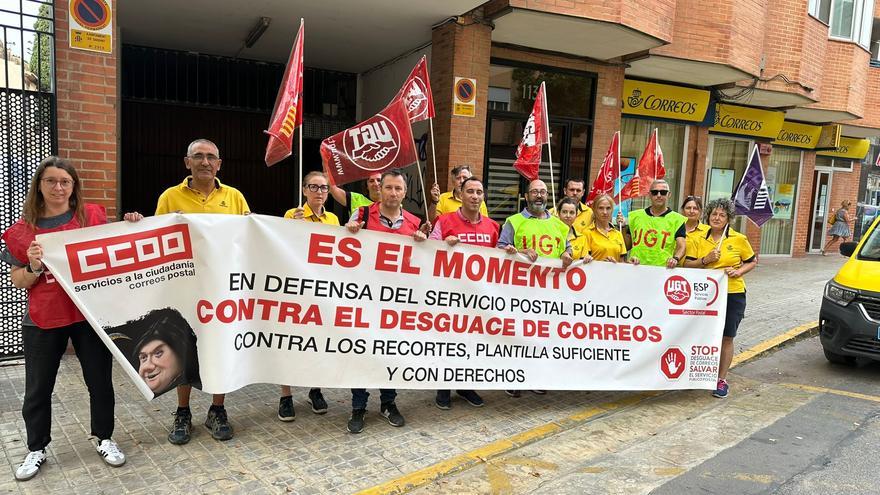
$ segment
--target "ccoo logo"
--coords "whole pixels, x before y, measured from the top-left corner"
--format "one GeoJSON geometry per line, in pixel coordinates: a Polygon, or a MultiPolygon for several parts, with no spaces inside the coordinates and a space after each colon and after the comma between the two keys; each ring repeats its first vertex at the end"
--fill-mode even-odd
{"type": "Polygon", "coordinates": [[[428,109],[428,103],[426,84],[418,77],[413,77],[403,96],[404,104],[408,115],[411,122],[422,120],[428,117],[427,113],[428,109]]]}
{"type": "Polygon", "coordinates": [[[345,133],[343,139],[343,147],[345,154],[349,156],[354,164],[362,169],[371,171],[383,169],[395,160],[399,151],[400,134],[393,121],[381,114],[377,115],[345,133]]]}
{"type": "Polygon", "coordinates": [[[664,290],[666,297],[672,304],[679,305],[685,304],[691,298],[691,287],[688,281],[683,277],[677,275],[668,278],[664,285],[664,290]]]}

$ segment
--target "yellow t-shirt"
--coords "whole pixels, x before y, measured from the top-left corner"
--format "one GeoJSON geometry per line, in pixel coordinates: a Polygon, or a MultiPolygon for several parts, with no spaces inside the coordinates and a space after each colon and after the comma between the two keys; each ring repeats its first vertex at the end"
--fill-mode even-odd
{"type": "MultiPolygon", "coordinates": [[[[705,237],[710,228],[707,224],[702,223],[698,223],[697,227],[692,231],[687,231],[687,226],[685,223],[685,228],[687,232],[686,237],[686,245],[688,246],[697,239],[701,237],[705,237]]],[[[680,261],[679,266],[683,266],[686,256],[680,261]]]]}
{"type": "Polygon", "coordinates": [[[201,192],[189,186],[192,176],[188,176],[181,184],[166,189],[159,197],[155,215],[159,215],[179,211],[185,213],[204,213],[243,214],[251,213],[249,207],[242,193],[233,187],[221,184],[219,180],[215,178],[215,188],[207,197],[201,192]]]}
{"type": "Polygon", "coordinates": [[[612,257],[618,261],[621,261],[623,255],[627,252],[624,238],[620,231],[611,227],[607,234],[598,229],[595,224],[591,224],[582,237],[586,239],[585,244],[588,254],[596,260],[603,261],[608,257],[612,257]]]}
{"type": "MultiPolygon", "coordinates": [[[[583,235],[593,223],[593,212],[591,208],[584,203],[580,203],[579,211],[572,224],[572,226],[578,235],[583,235]]],[[[555,207],[549,210],[550,214],[558,217],[555,207]]]]}
{"type": "MultiPolygon", "coordinates": [[[[316,215],[312,210],[308,204],[303,204],[303,220],[339,226],[340,224],[337,216],[323,208],[323,211],[321,215],[316,215]]],[[[285,213],[284,218],[293,219],[296,208],[292,208],[285,213]]]]}
{"type": "MultiPolygon", "coordinates": [[[[453,196],[452,192],[441,193],[439,201],[436,207],[436,212],[437,216],[457,211],[462,205],[462,201],[453,196]]],[[[485,216],[488,216],[488,211],[485,202],[483,202],[480,207],[480,213],[485,216]]]]}
{"type": "MultiPolygon", "coordinates": [[[[730,229],[727,237],[721,240],[719,261],[705,266],[705,268],[720,269],[729,267],[738,268],[747,262],[753,261],[755,254],[746,236],[730,229]]],[[[689,237],[687,247],[686,258],[692,260],[698,260],[707,255],[716,247],[716,242],[711,238],[711,233],[708,229],[704,235],[689,237]]],[[[728,293],[746,293],[746,286],[743,277],[728,279],[728,293]]]]}

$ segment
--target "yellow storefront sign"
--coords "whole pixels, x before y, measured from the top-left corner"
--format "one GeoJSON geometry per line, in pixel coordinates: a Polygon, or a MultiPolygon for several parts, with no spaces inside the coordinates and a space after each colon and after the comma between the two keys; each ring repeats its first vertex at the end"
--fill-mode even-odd
{"type": "Polygon", "coordinates": [[[868,139],[860,139],[845,137],[841,137],[839,146],[835,150],[829,151],[823,151],[817,152],[817,155],[858,160],[863,160],[869,152],[870,142],[868,139]]]}
{"type": "Polygon", "coordinates": [[[776,139],[784,123],[784,112],[766,110],[727,104],[716,104],[715,124],[709,130],[713,132],[776,139]]]}
{"type": "Polygon", "coordinates": [[[835,149],[839,146],[841,137],[842,127],[840,124],[830,124],[821,126],[821,132],[819,140],[815,148],[818,150],[831,150],[835,149]]]}
{"type": "Polygon", "coordinates": [[[784,121],[781,129],[772,144],[777,145],[811,149],[815,148],[819,140],[822,128],[819,126],[804,124],[794,122],[784,121]]]}
{"type": "Polygon", "coordinates": [[[709,103],[710,95],[708,91],[627,79],[624,82],[622,98],[623,104],[622,112],[626,114],[696,122],[701,122],[705,117],[709,103]]]}

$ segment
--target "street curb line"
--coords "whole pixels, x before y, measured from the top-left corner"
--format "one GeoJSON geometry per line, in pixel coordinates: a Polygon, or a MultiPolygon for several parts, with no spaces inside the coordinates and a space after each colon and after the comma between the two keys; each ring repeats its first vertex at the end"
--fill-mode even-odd
{"type": "MultiPolygon", "coordinates": [[[[358,492],[357,495],[397,495],[405,493],[447,476],[461,472],[522,447],[571,429],[597,417],[672,391],[651,391],[637,393],[618,400],[590,407],[561,419],[538,426],[507,438],[500,439],[486,445],[412,472],[358,492]]],[[[754,359],[785,343],[805,337],[818,330],[818,320],[791,329],[783,334],[760,343],[734,356],[731,368],[754,359]]]]}
{"type": "Polygon", "coordinates": [[[498,440],[478,448],[375,486],[358,492],[359,495],[397,495],[413,490],[443,477],[461,472],[517,449],[578,426],[590,420],[619,409],[636,404],[646,399],[658,396],[667,391],[651,391],[638,393],[610,402],[587,408],[564,418],[535,427],[513,436],[498,440]]]}
{"type": "Polygon", "coordinates": [[[829,394],[852,398],[873,402],[877,402],[880,403],[880,396],[868,395],[859,393],[836,389],[791,383],[782,383],[781,385],[787,388],[809,392],[829,394]]]}
{"type": "Polygon", "coordinates": [[[764,341],[734,356],[731,364],[731,368],[743,364],[763,355],[779,346],[794,340],[807,337],[818,331],[818,321],[814,321],[796,327],[791,329],[786,332],[775,337],[764,341]]]}

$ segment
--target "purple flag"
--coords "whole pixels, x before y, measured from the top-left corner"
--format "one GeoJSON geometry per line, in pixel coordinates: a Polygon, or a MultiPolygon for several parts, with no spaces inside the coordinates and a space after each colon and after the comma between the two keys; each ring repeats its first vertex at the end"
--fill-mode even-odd
{"type": "Polygon", "coordinates": [[[767,185],[764,178],[757,143],[753,149],[747,168],[740,183],[732,196],[736,206],[736,215],[744,214],[759,227],[773,217],[772,204],[767,185]]]}

